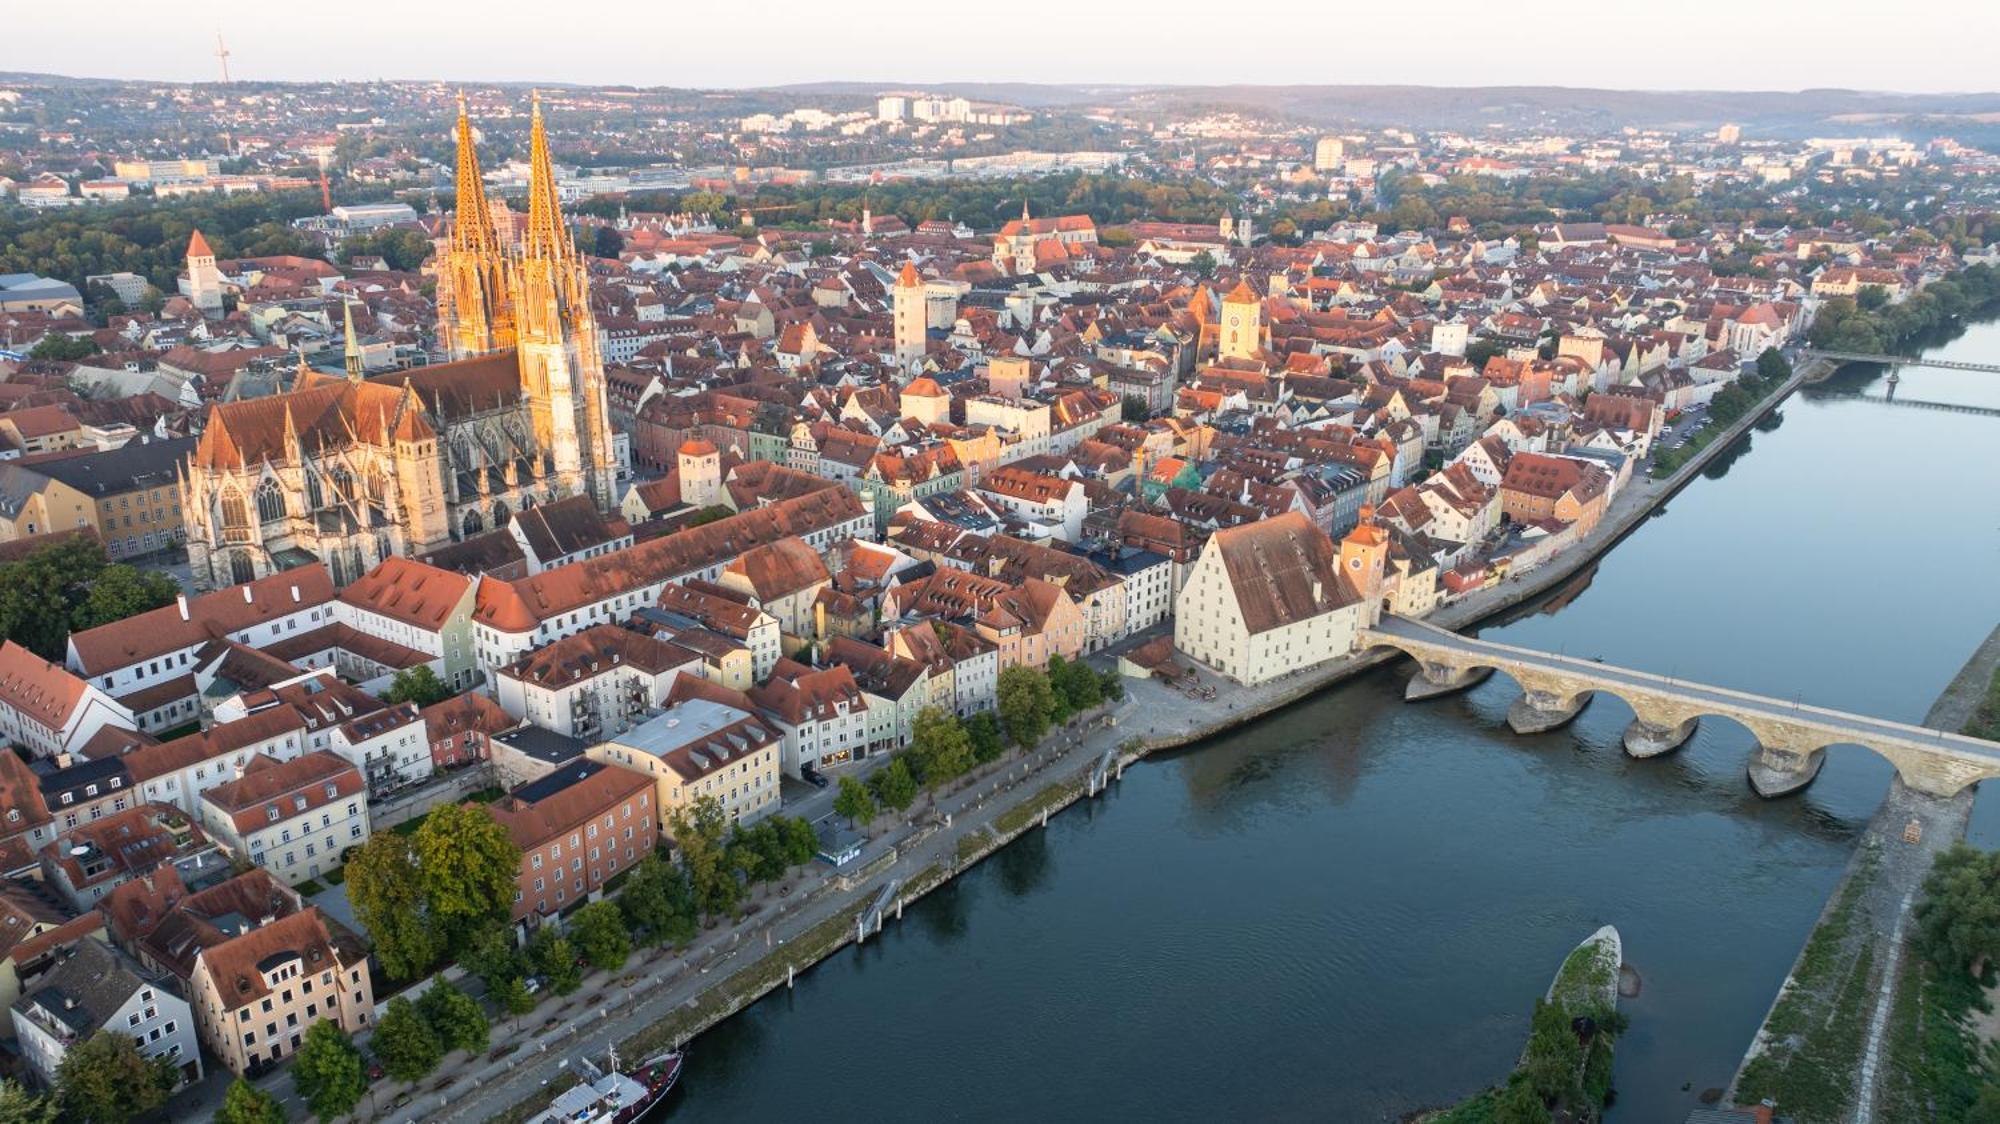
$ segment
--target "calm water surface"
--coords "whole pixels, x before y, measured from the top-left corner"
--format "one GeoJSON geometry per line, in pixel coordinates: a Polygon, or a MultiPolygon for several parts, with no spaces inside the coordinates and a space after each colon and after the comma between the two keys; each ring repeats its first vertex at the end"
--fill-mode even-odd
{"type": "MultiPolygon", "coordinates": [[[[1569,730],[1521,739],[1503,725],[1515,688],[1501,676],[1469,694],[1418,706],[1401,703],[1401,675],[1385,671],[1351,682],[1234,735],[1133,768],[1105,800],[1068,812],[920,904],[863,949],[850,949],[696,1041],[672,1120],[1385,1119],[1458,1097],[1505,1076],[1525,1040],[1527,1013],[1565,952],[1599,924],[1616,923],[1644,983],[1618,1056],[1616,1122],[1679,1121],[1702,1089],[1725,1084],[1888,782],[1889,767],[1858,747],[1835,747],[1820,778],[1802,797],[1764,803],[1743,779],[1748,733],[1717,718],[1671,758],[1633,762],[1618,747],[1630,710],[1602,697],[1569,730]]],[[[1880,370],[1860,369],[1794,400],[1600,563],[1587,588],[1557,610],[1486,628],[1484,635],[1737,688],[1914,722],[2000,616],[2000,419],[1899,408],[1837,395],[1883,392],[1880,370]]],[[[1905,371],[1900,396],[2000,406],[2000,374],[1905,371]]],[[[2000,363],[2000,324],[1986,323],[1933,353],[2000,363]]],[[[1973,837],[2000,843],[2000,805],[1981,800],[1973,837]]]]}

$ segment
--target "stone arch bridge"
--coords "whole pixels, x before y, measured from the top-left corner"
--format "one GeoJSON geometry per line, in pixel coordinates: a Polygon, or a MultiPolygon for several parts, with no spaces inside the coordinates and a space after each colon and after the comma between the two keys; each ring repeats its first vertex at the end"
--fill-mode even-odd
{"type": "Polygon", "coordinates": [[[1407,700],[1426,699],[1473,687],[1498,670],[1512,678],[1524,692],[1507,713],[1510,726],[1522,734],[1557,729],[1574,719],[1600,690],[1622,698],[1636,714],[1622,738],[1628,754],[1647,758],[1675,750],[1693,734],[1703,715],[1724,715],[1750,729],[1759,744],[1747,768],[1751,785],[1762,796],[1773,797],[1801,790],[1818,774],[1828,745],[1857,743],[1890,761],[1908,788],[1945,797],[1983,779],[2000,776],[2000,743],[1706,685],[1581,659],[1478,640],[1407,618],[1385,614],[1375,626],[1359,633],[1356,650],[1391,647],[1414,659],[1420,667],[1406,689],[1407,700]]]}

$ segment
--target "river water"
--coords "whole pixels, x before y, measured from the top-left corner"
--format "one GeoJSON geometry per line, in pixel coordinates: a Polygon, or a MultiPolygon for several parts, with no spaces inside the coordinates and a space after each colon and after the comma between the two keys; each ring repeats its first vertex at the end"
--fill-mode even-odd
{"type": "MultiPolygon", "coordinates": [[[[1617,1058],[1615,1122],[1679,1122],[1704,1088],[1725,1085],[1888,783],[1890,767],[1858,747],[1838,747],[1803,796],[1762,802],[1746,786],[1747,731],[1716,718],[1675,756],[1639,762],[1618,748],[1630,710],[1601,696],[1570,729],[1522,739],[1503,725],[1515,687],[1502,676],[1463,696],[1406,706],[1398,671],[1356,679],[1239,732],[1132,768],[1106,799],[1071,810],[909,910],[903,921],[696,1040],[672,1120],[1385,1119],[1454,1099],[1505,1076],[1524,1043],[1529,1009],[1567,950],[1602,923],[1617,924],[1643,984],[1617,1058]]],[[[1880,369],[1854,369],[1791,400],[1602,561],[1580,592],[1482,635],[1770,695],[1916,722],[2000,615],[2000,418],[1896,407],[1840,395],[1884,393],[1880,369]]],[[[2000,407],[2000,375],[1910,369],[1899,396],[2000,407]]],[[[1931,353],[2000,363],[2000,324],[1985,323],[1931,353]]],[[[1974,838],[2000,840],[2000,798],[1975,809],[1974,838]]]]}

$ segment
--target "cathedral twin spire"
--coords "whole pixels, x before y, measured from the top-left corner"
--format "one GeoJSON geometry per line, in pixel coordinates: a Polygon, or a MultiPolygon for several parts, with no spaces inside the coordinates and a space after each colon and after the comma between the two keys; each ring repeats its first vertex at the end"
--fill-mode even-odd
{"type": "Polygon", "coordinates": [[[581,265],[562,213],[538,92],[533,96],[527,217],[518,248],[504,244],[493,221],[464,95],[458,98],[456,189],[456,207],[444,257],[440,264],[440,333],[451,358],[462,358],[516,345],[520,323],[527,317],[543,319],[549,305],[566,306],[588,297],[574,274],[581,265]]]}

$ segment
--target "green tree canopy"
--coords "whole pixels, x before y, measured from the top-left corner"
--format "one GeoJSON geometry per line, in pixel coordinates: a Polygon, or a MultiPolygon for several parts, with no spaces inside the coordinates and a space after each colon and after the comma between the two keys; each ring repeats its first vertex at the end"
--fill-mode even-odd
{"type": "Polygon", "coordinates": [[[572,917],[569,924],[570,935],[581,954],[593,967],[604,970],[614,970],[623,966],[631,952],[631,941],[618,905],[610,900],[601,900],[584,906],[572,917]]]}
{"type": "Polygon", "coordinates": [[[1960,843],[1939,854],[1922,885],[1923,896],[1913,912],[1918,925],[1917,945],[1931,962],[1946,970],[1967,970],[2000,954],[2000,852],[1983,851],[1960,843]]]}
{"type": "Polygon", "coordinates": [[[30,1092],[17,1082],[0,1078],[0,1124],[55,1124],[57,1107],[52,1098],[39,1096],[30,1092]]]}
{"type": "Polygon", "coordinates": [[[865,784],[851,776],[842,776],[839,781],[838,791],[834,801],[834,811],[848,819],[854,827],[859,828],[871,822],[877,814],[875,800],[865,784]]]}
{"type": "Polygon", "coordinates": [[[974,762],[970,736],[954,715],[937,707],[924,707],[913,719],[907,757],[916,775],[925,787],[934,787],[954,779],[966,772],[974,762]]]}
{"type": "Polygon", "coordinates": [[[375,952],[388,975],[398,979],[414,979],[436,963],[443,949],[431,921],[416,861],[414,841],[410,836],[386,831],[376,834],[351,855],[345,867],[345,885],[356,917],[373,941],[375,952]]]}
{"type": "Polygon", "coordinates": [[[974,761],[983,764],[996,760],[1004,754],[1006,749],[1005,740],[996,717],[989,711],[978,711],[963,722],[971,744],[974,761]]]}
{"type": "Polygon", "coordinates": [[[690,942],[697,933],[698,911],[684,874],[657,854],[648,854],[631,870],[617,900],[628,926],[650,943],[681,946],[690,942]]]}
{"type": "Polygon", "coordinates": [[[71,336],[56,331],[44,336],[29,353],[30,359],[41,360],[75,361],[99,354],[102,349],[93,338],[86,336],[71,336]]]}
{"type": "Polygon", "coordinates": [[[918,784],[903,755],[897,755],[888,766],[879,771],[870,778],[870,783],[876,797],[884,806],[900,811],[907,810],[914,801],[919,790],[918,784]]]}
{"type": "Polygon", "coordinates": [[[62,1120],[88,1124],[119,1124],[162,1108],[178,1083],[178,1071],[169,1059],[147,1059],[139,1053],[135,1038],[101,1029],[65,1051],[56,1073],[55,1099],[62,1120]]]}
{"type": "Polygon", "coordinates": [[[392,1078],[408,1083],[420,1080],[435,1070],[444,1052],[436,1031],[407,998],[399,996],[390,1001],[379,1017],[370,1044],[371,1050],[392,1078]]]}
{"type": "Polygon", "coordinates": [[[73,627],[79,631],[122,620],[173,603],[182,590],[172,579],[159,572],[143,570],[124,564],[110,564],[100,571],[73,617],[73,627]]]}
{"type": "Polygon", "coordinates": [[[440,981],[427,990],[417,1001],[416,1007],[445,1052],[457,1050],[475,1054],[485,1051],[490,1041],[490,1024],[478,1002],[451,984],[440,981]]]}
{"type": "Polygon", "coordinates": [[[1001,673],[998,683],[998,709],[1001,722],[1010,737],[1019,747],[1030,748],[1037,744],[1046,733],[1056,711],[1055,699],[1048,677],[1040,670],[1023,665],[1009,668],[1001,673]]]}
{"type": "Polygon", "coordinates": [[[415,667],[397,671],[394,675],[390,687],[381,697],[384,701],[392,704],[411,702],[420,708],[427,707],[452,697],[454,693],[437,675],[429,664],[420,664],[415,667]]]}
{"type": "Polygon", "coordinates": [[[444,804],[431,810],[413,836],[414,856],[420,875],[423,899],[436,930],[447,948],[478,930],[484,923],[510,918],[518,885],[521,851],[483,804],[444,804]]]}
{"type": "Polygon", "coordinates": [[[681,863],[698,907],[703,914],[712,916],[733,911],[742,891],[735,872],[729,864],[723,841],[727,821],[721,805],[713,796],[704,796],[675,811],[669,821],[669,833],[681,855],[681,863]]]}
{"type": "Polygon", "coordinates": [[[213,1124],[285,1124],[285,1116],[277,1101],[239,1076],[229,1086],[222,1105],[214,1117],[213,1124]]]}
{"type": "Polygon", "coordinates": [[[313,1114],[323,1121],[330,1121],[346,1114],[358,1104],[367,1087],[362,1055],[347,1033],[334,1021],[323,1018],[309,1028],[291,1066],[294,1087],[313,1114]]]}

